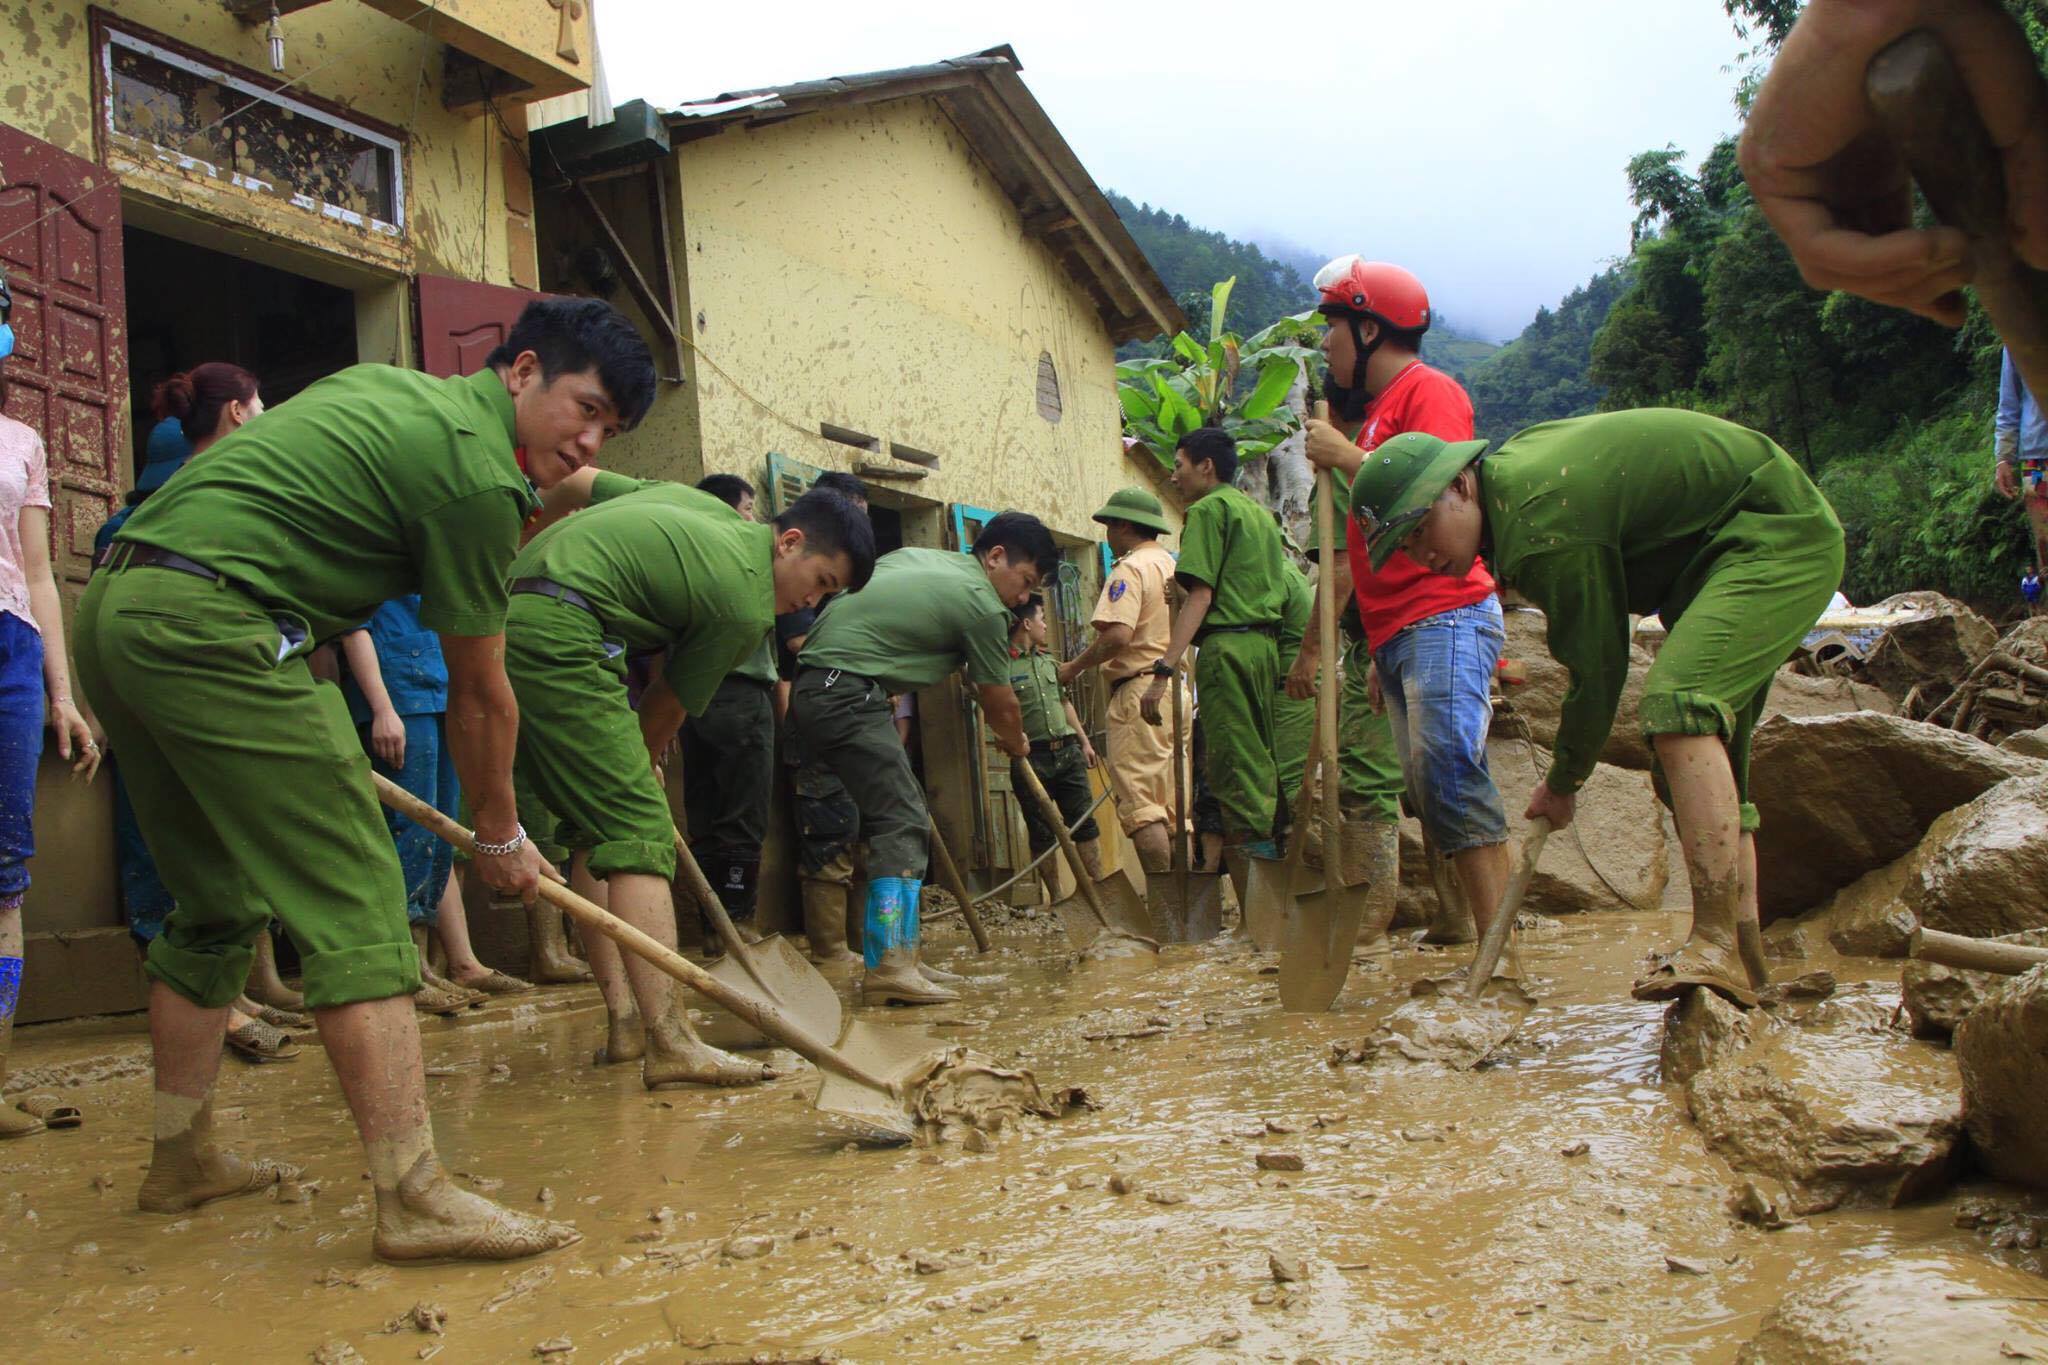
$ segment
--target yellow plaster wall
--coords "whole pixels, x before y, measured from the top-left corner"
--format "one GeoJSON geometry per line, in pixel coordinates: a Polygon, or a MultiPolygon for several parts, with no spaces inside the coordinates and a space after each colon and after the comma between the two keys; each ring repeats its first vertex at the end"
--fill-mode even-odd
{"type": "Polygon", "coordinates": [[[694,408],[704,443],[704,469],[754,473],[769,449],[831,469],[853,469],[861,453],[815,434],[824,422],[938,454],[941,466],[922,482],[885,484],[920,498],[1033,512],[1063,534],[1092,542],[1100,530],[1087,518],[1111,491],[1135,480],[1121,453],[1112,343],[1088,298],[1049,251],[1026,236],[1009,200],[934,102],[910,99],[806,117],[755,132],[727,132],[677,148],[681,204],[678,260],[687,280],[687,330],[702,351],[777,415],[771,417],[698,356],[686,355],[689,386],[659,407],[635,442],[679,441],[694,408]],[[1063,420],[1048,423],[1035,409],[1040,352],[1053,356],[1063,399],[1063,420]]]}
{"type": "MultiPolygon", "coordinates": [[[[404,239],[396,244],[283,203],[165,172],[134,172],[122,166],[125,189],[199,221],[219,218],[284,246],[332,255],[342,264],[373,273],[435,273],[505,284],[514,282],[507,258],[503,134],[489,116],[450,114],[440,103],[444,46],[421,31],[354,0],[331,0],[285,17],[287,81],[305,77],[295,88],[409,133],[405,168],[408,217],[404,239]]],[[[84,0],[0,0],[0,120],[87,159],[96,160],[92,29],[84,0]]],[[[264,26],[237,22],[216,0],[108,0],[100,8],[114,19],[262,74],[269,70],[264,26]]],[[[523,128],[519,109],[500,103],[513,130],[523,128]]],[[[545,0],[523,0],[523,6],[546,9],[545,0]]],[[[510,10],[522,0],[499,0],[510,10]]]]}

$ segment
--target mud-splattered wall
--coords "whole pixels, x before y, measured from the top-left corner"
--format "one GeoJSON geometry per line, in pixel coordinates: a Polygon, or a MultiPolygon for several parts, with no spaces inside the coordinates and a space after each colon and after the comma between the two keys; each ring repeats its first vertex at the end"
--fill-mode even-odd
{"type": "Polygon", "coordinates": [[[1139,480],[1121,453],[1112,341],[1092,302],[1058,259],[1025,233],[1016,209],[935,103],[915,98],[807,117],[755,131],[731,131],[680,146],[675,155],[680,184],[678,263],[687,288],[686,331],[746,392],[686,350],[687,387],[667,398],[634,442],[657,441],[690,425],[680,408],[693,405],[707,469],[757,470],[770,450],[830,469],[854,469],[862,459],[916,469],[889,457],[892,444],[937,460],[921,481],[884,483],[922,499],[1031,511],[1064,535],[1093,542],[1100,531],[1088,518],[1112,490],[1139,480]],[[880,439],[876,455],[818,435],[823,423],[880,439]],[[1058,421],[1040,415],[1041,361],[1048,360],[1058,395],[1058,421]]]}

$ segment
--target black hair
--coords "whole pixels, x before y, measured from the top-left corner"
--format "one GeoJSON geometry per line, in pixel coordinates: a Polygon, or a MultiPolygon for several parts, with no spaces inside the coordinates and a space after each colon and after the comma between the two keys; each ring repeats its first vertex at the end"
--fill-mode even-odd
{"type": "Polygon", "coordinates": [[[1119,518],[1104,518],[1102,522],[1105,526],[1120,525],[1139,540],[1156,540],[1161,533],[1158,529],[1119,518]]]}
{"type": "Polygon", "coordinates": [[[851,561],[851,573],[845,587],[849,592],[863,587],[872,575],[876,554],[872,523],[858,505],[834,491],[813,489],[802,495],[773,521],[778,532],[796,528],[804,532],[806,550],[819,554],[846,553],[851,561]]]}
{"type": "Polygon", "coordinates": [[[1179,440],[1177,450],[1184,452],[1190,464],[1212,463],[1218,480],[1225,485],[1234,482],[1238,467],[1235,439],[1220,427],[1206,426],[1190,432],[1179,440]]]}
{"type": "Polygon", "coordinates": [[[1011,609],[1013,620],[1011,630],[1012,634],[1034,616],[1042,612],[1045,604],[1044,595],[1034,592],[1022,604],[1011,609]]]}
{"type": "Polygon", "coordinates": [[[852,474],[836,471],[829,471],[819,475],[813,484],[813,488],[827,491],[864,503],[868,501],[868,488],[864,481],[852,474]]]}
{"type": "Polygon", "coordinates": [[[1428,328],[1426,323],[1421,327],[1410,329],[1400,329],[1382,324],[1382,345],[1419,354],[1422,349],[1424,338],[1428,328]]]}
{"type": "Polygon", "coordinates": [[[627,430],[636,426],[654,404],[657,371],[647,344],[623,313],[603,299],[552,297],[535,299],[525,306],[504,342],[491,352],[484,364],[496,368],[510,367],[521,353],[532,351],[539,359],[543,378],[550,383],[564,374],[594,370],[627,430]]]}
{"type": "Polygon", "coordinates": [[[694,485],[699,490],[716,497],[737,509],[742,500],[755,496],[755,488],[744,479],[736,475],[720,473],[707,476],[694,485]]]}
{"type": "Polygon", "coordinates": [[[1006,510],[990,520],[974,541],[972,551],[977,558],[985,558],[997,548],[1004,549],[1009,562],[1027,561],[1036,565],[1042,576],[1049,576],[1057,571],[1062,555],[1049,530],[1034,515],[1006,510]]]}

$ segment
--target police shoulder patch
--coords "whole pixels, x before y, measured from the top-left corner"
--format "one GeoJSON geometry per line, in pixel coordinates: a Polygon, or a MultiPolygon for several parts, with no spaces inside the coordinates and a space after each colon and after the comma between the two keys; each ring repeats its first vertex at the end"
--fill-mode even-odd
{"type": "Polygon", "coordinates": [[[1111,582],[1108,589],[1108,597],[1111,602],[1119,602],[1125,594],[1129,586],[1128,579],[1118,578],[1111,582]]]}

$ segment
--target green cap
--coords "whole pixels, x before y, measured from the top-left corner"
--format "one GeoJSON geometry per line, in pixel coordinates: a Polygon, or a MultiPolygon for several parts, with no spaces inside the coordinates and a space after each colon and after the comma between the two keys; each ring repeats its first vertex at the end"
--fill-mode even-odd
{"type": "Polygon", "coordinates": [[[1448,442],[1427,433],[1409,432],[1394,436],[1367,454],[1352,481],[1350,502],[1368,545],[1372,569],[1380,570],[1461,471],[1484,452],[1489,442],[1482,440],[1448,442]]]}
{"type": "Polygon", "coordinates": [[[1162,506],[1158,498],[1141,487],[1133,486],[1117,490],[1091,518],[1097,522],[1119,520],[1169,534],[1173,528],[1165,519],[1162,506]]]}

